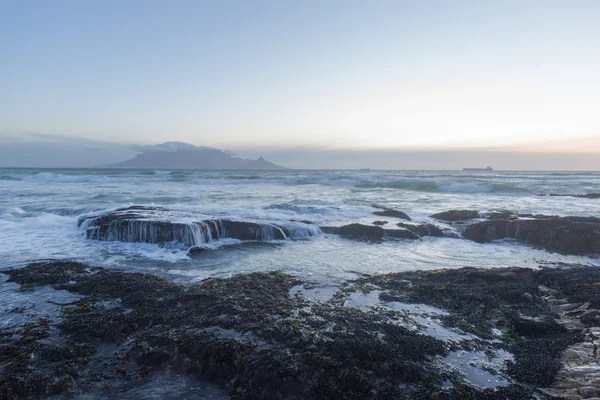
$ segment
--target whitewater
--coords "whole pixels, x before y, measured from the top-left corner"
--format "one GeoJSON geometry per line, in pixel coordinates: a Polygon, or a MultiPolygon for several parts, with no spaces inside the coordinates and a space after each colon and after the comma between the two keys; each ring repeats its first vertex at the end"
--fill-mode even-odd
{"type": "Polygon", "coordinates": [[[177,282],[194,282],[210,277],[223,277],[255,271],[280,270],[315,281],[341,282],[358,274],[471,266],[488,268],[512,266],[535,267],[543,263],[562,262],[600,265],[600,259],[556,254],[506,240],[483,244],[455,238],[424,237],[420,240],[398,240],[377,242],[353,241],[320,232],[317,228],[280,241],[265,236],[263,240],[248,242],[226,238],[210,238],[206,244],[215,250],[199,258],[190,258],[186,246],[161,246],[156,244],[90,240],[78,220],[96,214],[131,206],[167,207],[171,221],[185,223],[194,219],[217,218],[288,225],[296,220],[319,225],[338,226],[353,223],[371,224],[382,217],[374,217],[375,206],[398,209],[410,215],[414,221],[441,223],[430,218],[433,213],[454,209],[474,209],[482,211],[509,210],[524,213],[566,216],[600,216],[600,199],[551,196],[596,193],[600,192],[600,172],[530,172],[396,171],[171,171],[100,169],[0,169],[0,269],[20,266],[36,260],[61,259],[77,260],[94,265],[155,274],[177,282]]]}

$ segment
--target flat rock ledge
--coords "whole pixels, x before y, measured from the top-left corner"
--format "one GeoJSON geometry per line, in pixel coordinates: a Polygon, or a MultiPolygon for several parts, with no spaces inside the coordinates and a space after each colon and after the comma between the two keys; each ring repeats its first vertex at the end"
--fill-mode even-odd
{"type": "Polygon", "coordinates": [[[196,246],[223,238],[230,238],[245,241],[258,241],[281,240],[292,238],[303,238],[315,236],[321,233],[318,227],[304,221],[293,221],[276,223],[264,221],[241,221],[224,218],[217,218],[206,216],[202,219],[197,215],[180,212],[160,207],[133,206],[95,215],[86,215],[79,218],[78,225],[84,232],[87,239],[106,241],[139,242],[159,244],[163,246],[188,247],[196,246]]]}
{"type": "Polygon", "coordinates": [[[600,218],[588,217],[568,217],[534,216],[534,217],[510,219],[495,219],[477,222],[466,227],[462,233],[463,237],[480,243],[484,243],[499,239],[514,239],[524,243],[559,253],[579,255],[600,255],[600,218]]]}
{"type": "Polygon", "coordinates": [[[569,266],[536,270],[519,268],[419,271],[360,277],[335,288],[328,297],[318,299],[316,287],[280,272],[255,273],[224,279],[208,279],[196,285],[176,285],[154,276],[92,267],[74,262],[42,262],[6,272],[10,279],[30,291],[46,285],[82,296],[76,301],[60,305],[63,310],[56,317],[0,330],[0,398],[17,399],[85,395],[117,399],[130,390],[149,384],[157,372],[166,370],[216,384],[232,399],[353,399],[374,398],[397,399],[521,399],[559,395],[593,397],[597,363],[596,346],[600,315],[600,268],[569,266]],[[471,367],[499,383],[490,387],[482,387],[469,378],[471,367]],[[477,355],[482,359],[465,370],[452,361],[456,356],[477,355]],[[595,379],[581,379],[582,373],[595,379]]]}

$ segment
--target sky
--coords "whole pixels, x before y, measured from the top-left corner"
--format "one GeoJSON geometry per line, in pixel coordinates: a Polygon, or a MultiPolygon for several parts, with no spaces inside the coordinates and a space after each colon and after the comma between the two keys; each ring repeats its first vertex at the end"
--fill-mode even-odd
{"type": "Polygon", "coordinates": [[[153,144],[172,140],[229,149],[248,154],[268,153],[278,157],[300,151],[361,154],[382,151],[461,151],[465,149],[494,149],[511,152],[576,153],[597,151],[600,137],[600,2],[594,0],[416,1],[172,1],[18,1],[0,0],[0,146],[48,143],[47,137],[69,137],[68,143],[153,144]],[[571,144],[594,143],[592,147],[571,144]]]}

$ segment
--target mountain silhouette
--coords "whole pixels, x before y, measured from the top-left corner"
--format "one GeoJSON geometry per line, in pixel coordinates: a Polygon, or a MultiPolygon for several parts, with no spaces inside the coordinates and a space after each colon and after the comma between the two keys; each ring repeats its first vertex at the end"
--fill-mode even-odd
{"type": "Polygon", "coordinates": [[[144,151],[131,159],[111,166],[113,167],[122,168],[179,169],[266,169],[270,170],[277,169],[286,169],[283,167],[275,164],[260,157],[255,160],[243,159],[230,152],[210,147],[198,147],[190,144],[178,142],[167,142],[162,144],[153,146],[144,146],[139,149],[144,151]]]}

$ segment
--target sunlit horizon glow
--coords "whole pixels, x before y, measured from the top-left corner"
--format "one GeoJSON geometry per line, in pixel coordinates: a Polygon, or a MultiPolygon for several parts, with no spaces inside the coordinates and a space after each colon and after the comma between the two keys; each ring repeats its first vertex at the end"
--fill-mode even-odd
{"type": "Polygon", "coordinates": [[[288,148],[303,147],[333,149],[509,148],[513,151],[599,152],[600,124],[600,25],[600,2],[590,1],[539,1],[518,2],[431,1],[311,2],[293,4],[271,2],[216,4],[200,2],[135,1],[87,3],[68,1],[5,4],[0,17],[1,53],[0,81],[0,135],[37,132],[119,143],[155,143],[173,140],[223,148],[288,148]]]}

